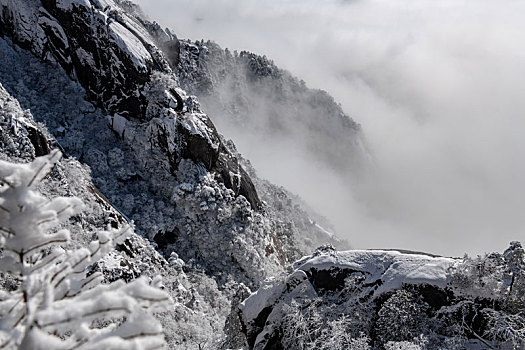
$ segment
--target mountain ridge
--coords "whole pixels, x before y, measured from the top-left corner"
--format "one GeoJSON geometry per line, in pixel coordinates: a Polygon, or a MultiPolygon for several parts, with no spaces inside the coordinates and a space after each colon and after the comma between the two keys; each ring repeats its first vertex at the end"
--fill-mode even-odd
{"type": "MultiPolygon", "coordinates": [[[[108,205],[101,198],[107,198],[116,209],[112,216],[122,221],[122,213],[136,222],[138,232],[150,241],[135,240],[121,247],[121,268],[102,267],[111,276],[131,278],[148,271],[138,267],[151,260],[140,254],[157,256],[151,266],[170,272],[169,281],[175,279],[171,291],[175,300],[199,300],[206,310],[214,305],[210,295],[216,295],[223,305],[215,307],[214,315],[204,316],[200,311],[196,314],[209,320],[214,330],[200,333],[192,329],[185,335],[167,337],[170,345],[184,344],[184,338],[199,337],[205,339],[224,332],[221,328],[227,315],[235,309],[230,303],[232,295],[245,284],[253,288],[266,276],[281,272],[284,265],[301,255],[309,244],[294,248],[301,236],[290,217],[275,218],[262,208],[250,178],[239,164],[236,155],[227,149],[208,117],[200,112],[198,101],[179,88],[175,76],[169,75],[170,67],[159,48],[147,46],[150,57],[142,50],[130,50],[129,46],[153,40],[118,39],[118,35],[149,35],[145,29],[137,30],[138,22],[124,12],[117,3],[109,1],[45,1],[40,4],[30,1],[16,2],[4,0],[0,3],[1,47],[4,60],[0,70],[3,85],[39,122],[47,124],[36,128],[45,137],[48,147],[60,147],[70,156],[90,165],[95,197],[99,198],[94,207],[108,205]],[[164,256],[146,253],[155,246],[164,256]],[[209,297],[202,295],[203,288],[208,288],[209,297]],[[139,96],[133,92],[143,83],[139,96]],[[197,280],[204,285],[195,285],[190,280],[197,280]]],[[[298,216],[301,226],[315,236],[334,242],[309,221],[306,212],[297,210],[282,191],[283,207],[289,207],[288,212],[298,216]]],[[[98,227],[108,220],[90,222],[89,227],[98,227]]],[[[38,152],[25,154],[24,160],[36,156],[38,152]]],[[[86,174],[81,176],[86,184],[91,181],[86,174]]],[[[180,309],[169,312],[180,314],[180,309]]]]}
{"type": "MultiPolygon", "coordinates": [[[[500,334],[500,327],[521,323],[524,255],[522,246],[516,242],[503,254],[455,260],[386,251],[337,252],[332,245],[345,250],[349,245],[334,234],[327,220],[314,213],[299,197],[258,177],[256,169],[237,151],[234,142],[222,136],[204,110],[258,131],[276,130],[293,139],[298,137],[293,125],[311,135],[301,146],[326,166],[340,166],[345,175],[358,170],[364,148],[360,128],[325,92],[307,89],[299,80],[280,70],[265,57],[243,52],[235,56],[212,43],[181,41],[173,33],[141,18],[138,8],[128,1],[96,0],[0,0],[0,77],[1,157],[5,160],[25,162],[59,147],[69,156],[61,161],[42,189],[46,196],[77,195],[87,204],[87,212],[73,219],[70,227],[78,245],[89,241],[94,230],[108,225],[117,227],[133,219],[137,233],[97,265],[108,281],[161,274],[167,291],[175,301],[174,307],[159,315],[169,348],[358,348],[451,348],[523,344],[519,334],[500,334]],[[249,114],[251,105],[275,107],[266,114],[249,114]],[[328,138],[342,141],[336,148],[322,148],[328,138]],[[388,272],[396,283],[386,289],[388,272]],[[231,86],[234,94],[220,95],[231,86]],[[259,304],[260,308],[248,308],[249,303],[259,304]]],[[[2,274],[2,288],[17,288],[11,278],[2,274]]]]}

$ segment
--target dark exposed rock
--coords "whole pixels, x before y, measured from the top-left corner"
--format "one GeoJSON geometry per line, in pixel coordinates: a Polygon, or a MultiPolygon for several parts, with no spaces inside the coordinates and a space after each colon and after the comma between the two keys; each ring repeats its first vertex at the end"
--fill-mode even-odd
{"type": "Polygon", "coordinates": [[[246,348],[247,344],[247,340],[245,334],[243,331],[243,326],[239,311],[239,304],[244,300],[250,295],[250,291],[244,284],[240,284],[234,294],[231,300],[231,304],[232,304],[230,313],[226,320],[224,330],[225,333],[230,340],[220,349],[241,349],[246,348]]]}
{"type": "MultiPolygon", "coordinates": [[[[148,80],[153,64],[152,59],[145,61],[143,67],[138,67],[133,60],[115,40],[110,40],[116,31],[129,31],[129,27],[124,21],[118,19],[118,12],[102,11],[73,4],[71,9],[65,9],[58,6],[55,0],[44,0],[43,6],[60,24],[69,41],[71,55],[70,60],[76,76],[89,94],[101,107],[112,113],[116,112],[140,119],[144,114],[145,99],[140,92],[141,88],[148,80]]],[[[57,53],[54,49],[52,53],[65,70],[72,74],[71,63],[67,60],[61,60],[62,52],[57,53]]]]}
{"type": "Polygon", "coordinates": [[[130,256],[134,256],[138,253],[134,248],[132,242],[128,239],[126,239],[123,243],[119,244],[116,245],[116,250],[119,251],[124,252],[130,256]]]}
{"type": "MultiPolygon", "coordinates": [[[[210,118],[203,114],[192,115],[190,119],[183,113],[177,114],[176,134],[171,133],[169,128],[163,124],[157,125],[156,130],[157,131],[156,138],[157,145],[168,156],[171,172],[175,174],[181,159],[190,159],[194,162],[202,165],[208,170],[214,172],[218,181],[223,183],[226,188],[233,190],[235,194],[244,196],[249,202],[254,210],[261,209],[261,203],[256,189],[250,177],[240,164],[236,156],[225,147],[222,141],[218,136],[218,133],[210,118]],[[205,135],[193,131],[189,125],[196,122],[202,124],[208,131],[205,135]],[[171,147],[172,142],[176,144],[176,148],[171,147]]],[[[179,94],[174,90],[169,92],[174,96],[178,96],[177,101],[177,105],[182,99],[179,94]]]]}
{"type": "MultiPolygon", "coordinates": [[[[96,1],[92,1],[90,7],[81,1],[64,2],[59,0],[42,0],[40,8],[37,2],[26,3],[28,8],[3,5],[0,20],[0,34],[10,37],[15,43],[31,51],[39,57],[56,60],[71,77],[78,80],[86,91],[88,99],[111,114],[117,113],[130,120],[145,121],[148,117],[146,111],[149,102],[143,92],[145,84],[149,82],[154,72],[171,73],[170,65],[175,68],[179,62],[180,41],[171,32],[162,30],[159,25],[135,17],[119,9],[117,3],[101,9],[96,1]],[[33,26],[32,31],[27,31],[26,26],[33,26]]],[[[252,181],[233,156],[223,147],[216,148],[200,135],[187,131],[180,122],[177,129],[179,135],[170,135],[161,131],[158,134],[158,143],[164,150],[174,172],[181,158],[186,158],[202,164],[208,169],[216,172],[219,180],[238,195],[244,195],[256,210],[261,204],[252,181]],[[174,151],[168,147],[171,137],[177,137],[178,150],[174,151]]],[[[176,102],[174,109],[183,118],[184,100],[175,89],[169,87],[169,93],[176,102]]],[[[217,131],[209,118],[203,115],[200,120],[213,132],[212,137],[218,140],[217,131]]],[[[34,140],[40,156],[45,150],[44,145],[35,135],[34,140]]],[[[195,48],[195,54],[199,54],[199,49],[195,48]]]]}
{"type": "Polygon", "coordinates": [[[282,345],[281,338],[280,334],[277,332],[273,334],[272,335],[268,340],[266,346],[265,345],[264,350],[285,350],[285,347],[282,345]]]}
{"type": "Polygon", "coordinates": [[[46,155],[50,153],[50,149],[48,144],[47,139],[43,133],[39,130],[35,128],[28,126],[26,128],[28,132],[28,136],[34,148],[35,152],[35,156],[39,156],[46,155]]]}
{"type": "Polygon", "coordinates": [[[437,310],[446,305],[450,305],[453,298],[453,294],[449,289],[448,291],[438,287],[428,284],[422,284],[418,285],[410,285],[406,286],[406,288],[421,296],[424,301],[433,308],[437,310]]]}
{"type": "Polygon", "coordinates": [[[220,180],[224,183],[226,187],[231,189],[238,195],[243,195],[250,203],[253,209],[257,210],[257,209],[261,208],[261,203],[255,187],[249,176],[239,163],[238,159],[227,153],[221,153],[216,163],[216,169],[220,177],[220,180]]]}
{"type": "MultiPolygon", "coordinates": [[[[201,163],[206,169],[211,170],[217,162],[219,155],[219,148],[215,149],[205,138],[198,134],[192,133],[185,128],[182,124],[178,124],[178,138],[179,136],[178,144],[180,145],[181,153],[179,158],[185,158],[190,159],[197,163],[201,163]]],[[[201,120],[215,131],[215,128],[209,119],[201,119],[201,120]]],[[[228,186],[226,187],[230,188],[232,187],[228,186]]]]}
{"type": "Polygon", "coordinates": [[[72,2],[69,7],[55,0],[43,0],[40,6],[37,1],[20,8],[15,6],[3,8],[2,19],[3,34],[8,36],[17,44],[24,48],[29,49],[38,57],[56,60],[68,74],[79,80],[91,99],[103,108],[111,112],[119,112],[140,117],[144,98],[138,92],[138,88],[148,80],[148,72],[151,62],[147,62],[144,70],[140,71],[121,47],[111,40],[112,27],[120,29],[115,19],[103,12],[92,7],[86,7],[80,2],[72,2]],[[31,33],[26,33],[24,26],[31,25],[27,16],[36,16],[37,20],[31,33]]]}
{"type": "Polygon", "coordinates": [[[179,230],[175,227],[172,231],[164,232],[159,232],[155,235],[154,240],[156,244],[157,242],[158,248],[158,249],[162,250],[168,246],[170,244],[172,244],[176,242],[178,237],[180,234],[179,230]]]}
{"type": "Polygon", "coordinates": [[[342,290],[345,286],[345,279],[351,274],[358,271],[347,269],[343,269],[336,267],[332,267],[329,269],[325,269],[319,270],[315,268],[310,269],[307,274],[311,283],[316,290],[327,290],[331,291],[342,290]]]}
{"type": "Polygon", "coordinates": [[[263,309],[258,315],[254,321],[250,324],[250,328],[247,334],[247,341],[251,349],[254,346],[256,339],[259,334],[264,328],[269,315],[273,312],[273,306],[268,306],[263,309]]]}
{"type": "Polygon", "coordinates": [[[39,23],[47,38],[46,46],[46,50],[53,53],[53,54],[57,60],[67,72],[72,72],[73,68],[69,43],[67,38],[56,24],[56,19],[48,12],[41,8],[40,14],[39,23]]]}
{"type": "Polygon", "coordinates": [[[184,103],[181,96],[177,92],[175,89],[170,89],[170,94],[175,98],[176,102],[176,107],[173,109],[177,112],[182,112],[184,105],[184,103]]]}

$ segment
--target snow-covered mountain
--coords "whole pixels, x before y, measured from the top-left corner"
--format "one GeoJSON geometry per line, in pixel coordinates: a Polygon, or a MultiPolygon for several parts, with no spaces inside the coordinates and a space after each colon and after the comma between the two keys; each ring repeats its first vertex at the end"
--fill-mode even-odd
{"type": "Polygon", "coordinates": [[[517,290],[523,288],[523,266],[524,250],[516,241],[502,254],[494,253],[484,257],[456,259],[425,255],[420,253],[377,250],[336,252],[332,247],[321,247],[315,253],[296,262],[291,274],[265,281],[259,290],[242,303],[241,312],[250,348],[259,349],[456,349],[523,349],[523,319],[519,310],[523,310],[523,293],[517,290]],[[509,280],[509,272],[514,269],[514,283],[509,280]]]}
{"type": "MultiPolygon", "coordinates": [[[[250,139],[260,140],[263,136],[267,141],[280,142],[285,139],[299,149],[295,151],[303,155],[311,155],[313,161],[342,173],[357,173],[366,158],[366,151],[360,126],[346,114],[333,98],[324,91],[307,88],[304,82],[294,77],[288,72],[278,68],[273,62],[266,57],[243,51],[239,53],[224,50],[211,41],[181,42],[178,71],[182,86],[187,90],[197,95],[204,108],[214,112],[214,119],[226,129],[239,128],[250,139]]],[[[288,151],[284,149],[280,151],[288,156],[288,151]]]]}
{"type": "MultiPolygon", "coordinates": [[[[523,262],[523,251],[518,244],[506,256],[482,261],[494,267],[482,277],[498,284],[493,299],[485,295],[473,296],[471,288],[455,288],[456,265],[471,266],[458,260],[392,252],[337,252],[332,249],[348,249],[348,244],[336,236],[328,223],[297,196],[258,177],[250,162],[237,152],[233,141],[225,139],[213,124],[215,113],[218,119],[247,129],[247,135],[272,132],[296,139],[308,134],[301,147],[314,153],[318,161],[350,173],[357,170],[365,157],[360,128],[326,92],[312,90],[264,57],[245,52],[233,54],[211,42],[180,41],[172,32],[144,19],[137,7],[127,0],[0,0],[0,115],[2,160],[25,162],[58,148],[66,155],[41,187],[45,196],[78,196],[86,203],[86,210],[72,220],[70,231],[79,246],[91,240],[94,232],[107,226],[119,227],[133,220],[136,233],[93,268],[103,272],[107,281],[135,279],[139,276],[163,275],[165,289],[176,303],[159,315],[169,348],[288,348],[329,347],[319,343],[329,328],[318,328],[318,333],[308,331],[317,320],[338,322],[341,333],[359,323],[346,342],[329,348],[346,348],[351,344],[382,347],[389,341],[411,341],[420,335],[446,340],[458,322],[452,320],[446,331],[419,332],[411,328],[397,337],[382,336],[380,325],[391,317],[381,311],[388,305],[409,310],[407,318],[442,315],[445,308],[468,304],[471,311],[482,312],[493,301],[492,311],[514,315],[502,300],[517,294],[523,288],[520,270],[510,270],[510,258],[521,255],[516,266],[523,262]],[[301,316],[305,323],[293,321],[296,328],[285,326],[289,315],[301,316]],[[314,321],[303,315],[317,307],[314,321]],[[292,267],[293,262],[321,247],[313,256],[303,258],[292,267]],[[337,321],[340,315],[350,318],[349,323],[337,321]],[[334,148],[326,148],[327,140],[335,140],[334,148]],[[289,342],[308,335],[309,341],[289,342]],[[510,292],[508,281],[498,276],[511,276],[510,292]]],[[[487,315],[481,326],[475,317],[464,322],[471,328],[454,338],[455,344],[475,344],[469,340],[486,336],[478,332],[495,329],[487,315]]],[[[1,278],[3,290],[17,290],[17,280],[5,273],[1,278]]]]}

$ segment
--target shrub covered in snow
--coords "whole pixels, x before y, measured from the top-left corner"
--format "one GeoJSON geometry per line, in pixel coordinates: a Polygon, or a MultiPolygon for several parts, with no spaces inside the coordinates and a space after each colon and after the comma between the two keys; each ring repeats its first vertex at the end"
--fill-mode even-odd
{"type": "Polygon", "coordinates": [[[115,244],[124,240],[133,230],[129,227],[99,232],[97,240],[82,248],[72,248],[69,231],[63,227],[65,222],[82,209],[82,202],[77,198],[58,197],[50,200],[34,190],[60,158],[60,153],[55,150],[49,155],[37,158],[29,164],[16,164],[0,161],[0,223],[1,271],[20,283],[10,290],[0,291],[0,348],[48,349],[143,348],[157,348],[165,344],[161,324],[152,316],[152,312],[169,303],[170,297],[159,288],[161,282],[159,278],[150,282],[142,277],[127,284],[119,280],[109,284],[101,284],[103,277],[101,273],[90,271],[90,266],[109,252],[115,244]]]}
{"type": "Polygon", "coordinates": [[[416,295],[406,290],[397,290],[394,294],[387,299],[382,305],[378,313],[378,318],[375,324],[375,331],[378,341],[382,344],[398,341],[408,341],[424,333],[428,327],[426,323],[427,317],[426,312],[429,306],[416,295]]]}
{"type": "Polygon", "coordinates": [[[323,306],[322,300],[320,299],[307,299],[300,302],[293,300],[288,304],[283,307],[282,330],[281,344],[287,349],[321,349],[326,350],[341,349],[364,350],[370,349],[370,338],[362,332],[356,334],[355,320],[350,316],[345,314],[337,315],[330,314],[323,306]]]}
{"type": "Polygon", "coordinates": [[[467,322],[462,323],[467,332],[473,332],[474,320],[482,324],[483,334],[476,334],[478,337],[493,341],[498,341],[515,349],[521,349],[525,344],[525,252],[520,242],[511,242],[509,247],[503,254],[495,253],[484,256],[480,256],[473,258],[467,257],[457,266],[452,275],[452,286],[455,292],[480,301],[478,304],[470,303],[468,307],[461,308],[460,314],[467,322]],[[477,321],[468,315],[474,314],[479,315],[477,321]]]}
{"type": "Polygon", "coordinates": [[[339,252],[325,246],[295,263],[296,270],[289,275],[267,281],[242,304],[241,310],[249,344],[258,350],[274,346],[295,349],[364,349],[368,346],[374,349],[423,349],[428,350],[461,349],[523,349],[525,337],[525,317],[523,283],[524,252],[520,243],[514,241],[502,255],[494,253],[484,257],[455,259],[389,251],[355,251],[339,252]]]}

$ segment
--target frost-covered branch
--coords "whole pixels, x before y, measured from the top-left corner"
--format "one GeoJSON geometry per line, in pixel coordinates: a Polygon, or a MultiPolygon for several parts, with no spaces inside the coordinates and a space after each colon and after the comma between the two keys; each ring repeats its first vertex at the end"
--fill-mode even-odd
{"type": "Polygon", "coordinates": [[[30,164],[16,164],[0,161],[0,244],[3,256],[0,260],[0,271],[16,276],[22,282],[18,290],[12,292],[0,291],[0,349],[17,347],[25,349],[73,349],[130,348],[155,349],[165,346],[161,324],[150,314],[171,302],[169,296],[159,288],[161,282],[157,279],[150,283],[144,276],[127,284],[122,281],[117,281],[110,284],[101,284],[103,277],[101,273],[87,274],[88,267],[112,250],[115,244],[123,242],[133,231],[128,225],[120,229],[99,232],[97,240],[80,249],[64,249],[71,239],[68,229],[55,229],[81,210],[84,204],[77,198],[60,197],[49,200],[34,189],[50,171],[60,158],[60,153],[56,150],[49,155],[37,158],[30,164]]]}

